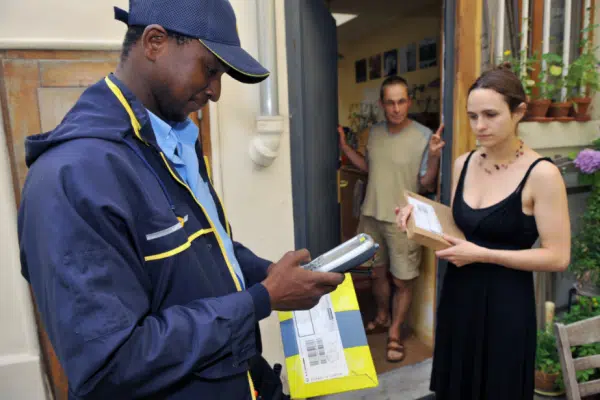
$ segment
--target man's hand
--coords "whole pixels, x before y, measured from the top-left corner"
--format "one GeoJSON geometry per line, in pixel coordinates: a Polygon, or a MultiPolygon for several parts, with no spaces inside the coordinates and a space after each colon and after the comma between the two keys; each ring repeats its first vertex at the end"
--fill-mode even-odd
{"type": "Polygon", "coordinates": [[[346,136],[343,127],[340,125],[338,125],[337,132],[338,130],[339,140],[339,145],[342,150],[348,146],[346,139],[346,136]]]}
{"type": "Polygon", "coordinates": [[[436,157],[438,158],[441,157],[441,152],[445,144],[441,136],[444,128],[443,122],[439,127],[437,131],[431,136],[429,144],[429,158],[436,157]]]}
{"type": "Polygon", "coordinates": [[[298,250],[300,251],[289,252],[279,261],[268,268],[268,276],[262,283],[269,293],[271,300],[271,306],[273,310],[286,311],[310,309],[317,304],[322,296],[335,290],[344,280],[344,275],[339,273],[328,273],[308,271],[300,267],[300,263],[306,263],[310,261],[310,253],[306,250],[298,250]]]}
{"type": "Polygon", "coordinates": [[[409,204],[402,208],[397,207],[395,208],[396,220],[396,224],[399,229],[403,232],[406,232],[407,228],[407,222],[413,210],[413,205],[409,204]]]}

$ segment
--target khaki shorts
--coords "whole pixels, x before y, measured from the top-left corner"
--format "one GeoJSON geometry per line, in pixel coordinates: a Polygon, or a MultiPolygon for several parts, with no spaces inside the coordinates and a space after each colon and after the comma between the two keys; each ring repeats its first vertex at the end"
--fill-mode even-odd
{"type": "Polygon", "coordinates": [[[398,229],[395,223],[384,222],[368,216],[361,215],[358,227],[358,233],[365,233],[371,236],[376,243],[380,246],[375,256],[374,266],[389,265],[391,274],[396,278],[402,280],[410,280],[419,276],[422,256],[422,247],[414,241],[408,240],[406,234],[398,229]]]}

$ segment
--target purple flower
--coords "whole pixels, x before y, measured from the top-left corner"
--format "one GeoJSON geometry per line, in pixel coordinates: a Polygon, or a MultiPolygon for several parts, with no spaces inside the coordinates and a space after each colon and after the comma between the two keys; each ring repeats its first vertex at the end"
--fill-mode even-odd
{"type": "Polygon", "coordinates": [[[600,170],[600,151],[589,149],[583,149],[577,156],[574,161],[575,166],[582,172],[586,174],[592,174],[600,170]]]}

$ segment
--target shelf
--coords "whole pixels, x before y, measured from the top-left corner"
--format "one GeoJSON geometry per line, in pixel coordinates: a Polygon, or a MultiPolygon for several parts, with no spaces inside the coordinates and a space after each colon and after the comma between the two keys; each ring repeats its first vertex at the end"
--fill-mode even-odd
{"type": "Polygon", "coordinates": [[[519,135],[528,146],[537,151],[542,152],[546,155],[553,156],[557,154],[565,155],[569,152],[586,147],[594,140],[600,136],[600,120],[585,122],[550,122],[546,123],[532,122],[522,122],[519,126],[519,135]]]}

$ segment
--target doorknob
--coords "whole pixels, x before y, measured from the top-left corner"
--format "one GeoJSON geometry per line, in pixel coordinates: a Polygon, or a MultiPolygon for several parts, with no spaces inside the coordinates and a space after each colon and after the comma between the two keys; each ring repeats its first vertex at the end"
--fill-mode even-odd
{"type": "Polygon", "coordinates": [[[339,188],[344,188],[348,186],[348,181],[346,180],[340,180],[339,186],[341,187],[339,188]]]}

